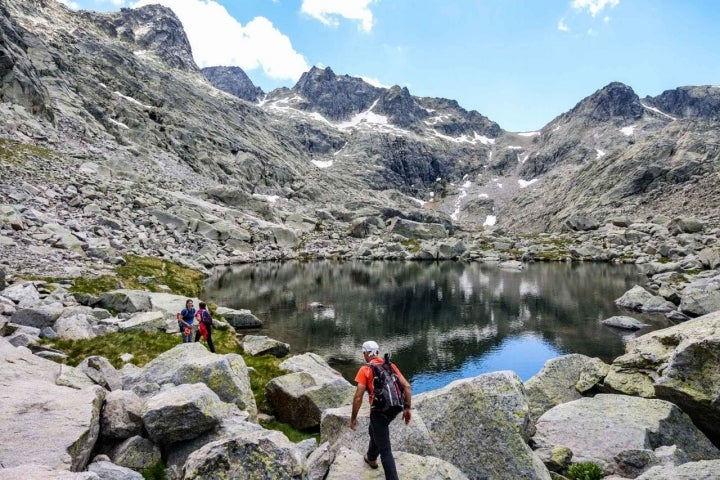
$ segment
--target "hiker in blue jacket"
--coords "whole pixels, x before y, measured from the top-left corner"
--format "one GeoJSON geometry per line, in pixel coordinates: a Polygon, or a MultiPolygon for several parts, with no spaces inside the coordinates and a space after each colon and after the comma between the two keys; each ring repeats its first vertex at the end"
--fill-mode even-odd
{"type": "Polygon", "coordinates": [[[183,343],[191,343],[192,339],[193,327],[196,310],[193,305],[193,300],[187,298],[185,308],[176,314],[180,331],[182,335],[183,343]]]}

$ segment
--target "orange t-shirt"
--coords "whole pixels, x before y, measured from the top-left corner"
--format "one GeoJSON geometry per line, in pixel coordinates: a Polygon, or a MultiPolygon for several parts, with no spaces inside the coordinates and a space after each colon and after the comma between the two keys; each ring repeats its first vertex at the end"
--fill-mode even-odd
{"type": "MultiPolygon", "coordinates": [[[[373,383],[374,373],[372,368],[367,365],[363,365],[359,370],[354,380],[359,384],[365,385],[366,388],[369,394],[369,401],[372,406],[374,395],[374,387],[373,383]]],[[[369,363],[378,364],[384,363],[384,359],[377,357],[373,357],[369,363]]],[[[391,366],[397,375],[401,377],[401,373],[395,364],[391,362],[391,366]]]]}

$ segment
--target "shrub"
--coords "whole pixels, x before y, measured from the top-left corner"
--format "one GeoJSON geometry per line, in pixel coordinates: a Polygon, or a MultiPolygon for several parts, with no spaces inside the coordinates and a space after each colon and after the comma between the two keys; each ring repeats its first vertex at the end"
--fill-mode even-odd
{"type": "Polygon", "coordinates": [[[604,475],[603,471],[597,464],[590,462],[580,462],[582,463],[577,463],[570,466],[567,471],[567,476],[572,480],[600,480],[604,475]]]}

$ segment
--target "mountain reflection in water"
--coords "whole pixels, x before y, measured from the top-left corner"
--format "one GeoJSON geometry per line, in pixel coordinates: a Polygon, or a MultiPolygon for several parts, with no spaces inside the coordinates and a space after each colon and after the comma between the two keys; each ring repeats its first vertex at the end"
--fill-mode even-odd
{"type": "Polygon", "coordinates": [[[376,340],[401,368],[417,393],[441,387],[454,380],[499,370],[514,370],[524,381],[536,373],[548,359],[570,353],[580,353],[609,362],[624,352],[624,343],[628,338],[672,325],[662,316],[644,316],[620,310],[613,301],[634,285],[646,281],[632,265],[545,263],[528,264],[523,271],[504,270],[489,264],[453,262],[318,262],[264,263],[235,267],[216,273],[206,284],[207,297],[211,302],[228,307],[250,309],[266,326],[260,331],[240,332],[265,335],[289,343],[293,353],[314,352],[324,357],[351,382],[362,360],[361,345],[367,339],[376,340]],[[614,315],[630,315],[652,325],[637,332],[621,331],[602,325],[600,321],[614,315]]]}

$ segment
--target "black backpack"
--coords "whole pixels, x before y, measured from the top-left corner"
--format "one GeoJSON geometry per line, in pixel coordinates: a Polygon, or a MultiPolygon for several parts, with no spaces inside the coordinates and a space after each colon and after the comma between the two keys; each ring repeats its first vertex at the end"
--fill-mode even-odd
{"type": "Polygon", "coordinates": [[[380,364],[372,363],[367,364],[373,369],[374,377],[373,381],[374,395],[373,402],[371,406],[372,410],[380,412],[392,418],[402,411],[404,406],[404,392],[399,382],[396,374],[389,359],[389,354],[386,353],[384,357],[384,363],[380,364]]]}

